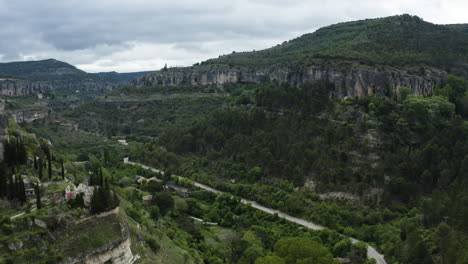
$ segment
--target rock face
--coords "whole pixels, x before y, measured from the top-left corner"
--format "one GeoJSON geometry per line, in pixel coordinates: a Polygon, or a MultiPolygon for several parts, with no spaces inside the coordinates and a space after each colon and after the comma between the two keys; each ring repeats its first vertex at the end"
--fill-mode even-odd
{"type": "MultiPolygon", "coordinates": [[[[80,261],[78,263],[89,264],[105,263],[122,264],[131,264],[135,262],[139,257],[133,255],[130,247],[131,246],[131,242],[130,238],[120,241],[116,245],[112,245],[113,247],[98,253],[96,253],[85,258],[80,261]]],[[[71,262],[72,263],[76,263],[78,262],[71,262]]]]}
{"type": "Polygon", "coordinates": [[[122,238],[115,241],[99,248],[97,248],[90,252],[84,252],[78,256],[73,258],[69,258],[61,262],[61,264],[73,264],[77,263],[84,264],[99,264],[103,263],[124,264],[133,264],[140,257],[137,255],[133,255],[131,248],[131,239],[129,235],[129,231],[124,227],[122,227],[123,234],[122,238]]]}
{"type": "Polygon", "coordinates": [[[364,68],[357,68],[339,69],[335,67],[315,65],[307,66],[287,67],[275,66],[257,69],[251,68],[235,68],[224,65],[214,65],[203,68],[201,67],[173,68],[144,76],[135,80],[133,84],[137,86],[157,85],[162,86],[187,85],[221,85],[231,83],[258,83],[266,79],[295,86],[322,81],[326,81],[334,85],[334,90],[330,92],[333,97],[343,98],[347,96],[356,97],[364,97],[374,95],[383,95],[389,90],[397,95],[401,86],[408,86],[415,95],[430,95],[436,86],[443,84],[447,76],[445,72],[433,69],[426,69],[418,75],[411,74],[403,70],[383,70],[364,68]]]}
{"type": "Polygon", "coordinates": [[[90,79],[82,80],[67,80],[35,81],[31,80],[9,79],[0,79],[0,95],[16,96],[20,96],[39,93],[44,93],[59,89],[65,89],[73,92],[77,91],[81,92],[90,91],[111,90],[120,86],[119,84],[115,84],[102,81],[94,80],[90,79]]]}
{"type": "Polygon", "coordinates": [[[14,110],[10,110],[7,112],[9,116],[9,120],[10,119],[14,120],[17,123],[24,123],[22,122],[29,123],[35,121],[35,120],[43,118],[49,115],[49,109],[44,107],[36,107],[34,108],[30,108],[14,110]]]}

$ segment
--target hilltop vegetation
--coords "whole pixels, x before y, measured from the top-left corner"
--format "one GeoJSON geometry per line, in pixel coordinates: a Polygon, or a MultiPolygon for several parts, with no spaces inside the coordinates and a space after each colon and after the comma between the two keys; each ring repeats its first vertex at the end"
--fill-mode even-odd
{"type": "Polygon", "coordinates": [[[424,21],[419,17],[407,15],[397,16],[341,23],[321,28],[313,33],[307,34],[272,48],[253,52],[240,52],[222,56],[217,59],[209,60],[201,64],[227,64],[235,66],[267,66],[275,64],[320,63],[327,61],[354,61],[366,65],[383,65],[402,66],[423,64],[443,68],[464,63],[468,60],[468,34],[466,30],[466,25],[437,25],[424,21]]]}
{"type": "Polygon", "coordinates": [[[91,78],[87,73],[78,69],[70,64],[53,59],[47,59],[49,60],[34,61],[16,62],[4,63],[0,63],[0,72],[13,76],[35,80],[48,80],[53,76],[58,79],[69,78],[91,78]]]}

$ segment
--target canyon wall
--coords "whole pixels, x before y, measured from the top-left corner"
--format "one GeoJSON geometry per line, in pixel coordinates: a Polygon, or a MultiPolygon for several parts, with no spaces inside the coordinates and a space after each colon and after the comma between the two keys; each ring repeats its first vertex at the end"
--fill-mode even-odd
{"type": "Polygon", "coordinates": [[[133,84],[137,86],[163,86],[186,85],[221,85],[231,83],[258,83],[266,79],[295,86],[322,81],[326,81],[333,84],[335,89],[331,92],[331,96],[342,98],[347,96],[356,97],[362,97],[374,95],[384,95],[389,89],[398,95],[399,87],[404,86],[410,87],[414,95],[430,95],[436,86],[443,84],[447,76],[445,72],[433,69],[426,69],[416,75],[403,70],[383,70],[364,68],[339,69],[335,67],[314,65],[310,66],[285,67],[277,66],[262,68],[238,68],[225,65],[214,66],[202,67],[172,68],[144,76],[136,79],[133,84]]]}
{"type": "Polygon", "coordinates": [[[79,91],[80,92],[90,91],[111,90],[119,87],[122,85],[96,80],[91,79],[79,80],[66,80],[68,79],[61,80],[39,81],[26,80],[14,79],[0,79],[0,94],[10,96],[22,96],[31,94],[44,93],[59,89],[66,90],[73,92],[79,91]]]}

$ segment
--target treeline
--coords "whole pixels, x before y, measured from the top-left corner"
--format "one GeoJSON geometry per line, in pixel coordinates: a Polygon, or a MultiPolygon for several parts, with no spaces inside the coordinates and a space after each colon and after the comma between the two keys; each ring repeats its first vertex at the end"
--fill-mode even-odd
{"type": "Polygon", "coordinates": [[[115,193],[110,190],[109,179],[103,176],[102,169],[103,168],[99,168],[99,171],[91,174],[89,181],[89,186],[94,186],[93,195],[90,204],[90,210],[92,214],[96,214],[110,210],[118,206],[119,204],[119,200],[115,193]]]}
{"type": "Polygon", "coordinates": [[[4,199],[22,204],[26,203],[25,185],[23,180],[19,172],[19,166],[26,164],[27,160],[27,152],[24,144],[21,138],[12,137],[8,140],[4,141],[3,145],[4,145],[3,159],[0,165],[0,197],[4,199]]]}

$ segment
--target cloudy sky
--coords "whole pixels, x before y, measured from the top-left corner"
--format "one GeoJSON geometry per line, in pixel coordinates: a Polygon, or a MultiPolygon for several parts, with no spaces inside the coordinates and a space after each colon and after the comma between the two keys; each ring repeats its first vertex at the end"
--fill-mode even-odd
{"type": "Polygon", "coordinates": [[[234,51],[241,51],[267,48],[330,24],[366,18],[372,18],[407,13],[420,16],[427,21],[440,24],[455,23],[467,23],[468,0],[396,0],[388,1],[364,0],[165,0],[0,0],[0,62],[54,58],[71,63],[88,72],[113,71],[125,72],[160,69],[166,62],[169,66],[188,65],[234,51]]]}

